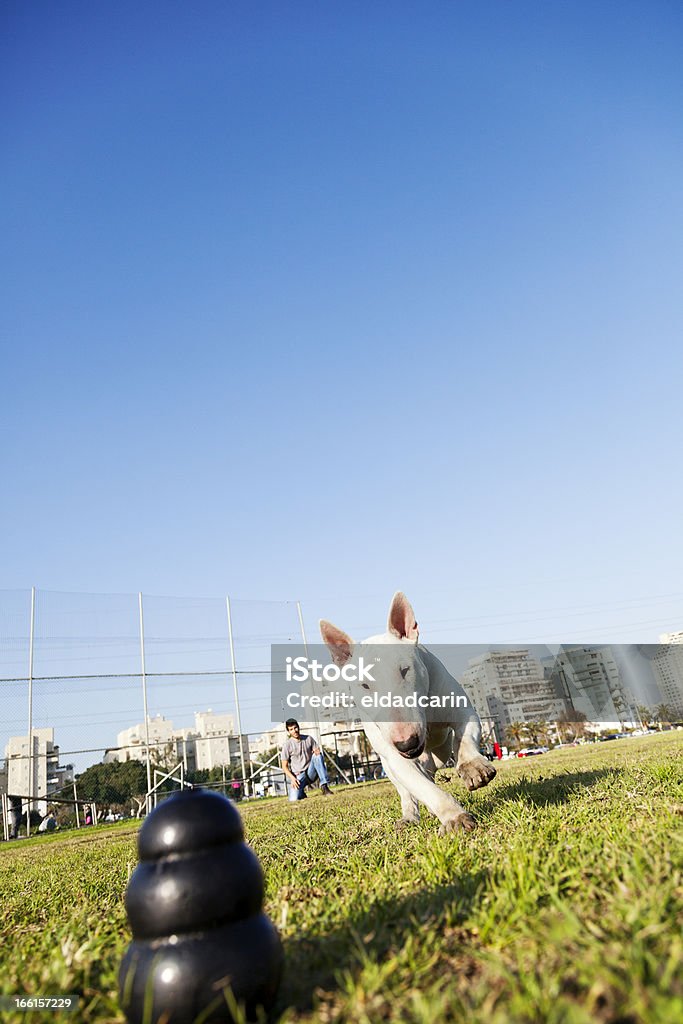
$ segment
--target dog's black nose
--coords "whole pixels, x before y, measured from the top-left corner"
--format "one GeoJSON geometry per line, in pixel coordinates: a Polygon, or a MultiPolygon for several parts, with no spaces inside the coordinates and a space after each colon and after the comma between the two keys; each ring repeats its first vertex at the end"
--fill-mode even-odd
{"type": "Polygon", "coordinates": [[[420,741],[418,735],[413,735],[407,740],[394,743],[397,749],[402,753],[409,753],[411,752],[420,746],[420,741]]]}

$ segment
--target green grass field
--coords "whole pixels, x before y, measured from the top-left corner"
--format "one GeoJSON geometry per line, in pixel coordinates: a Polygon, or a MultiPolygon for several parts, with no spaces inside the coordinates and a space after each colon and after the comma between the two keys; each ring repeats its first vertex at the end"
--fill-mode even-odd
{"type": "MultiPolygon", "coordinates": [[[[242,808],[246,832],[263,865],[267,880],[267,910],[284,937],[287,963],[277,1011],[283,1024],[459,1021],[474,1024],[547,1021],[556,1024],[666,1024],[683,1020],[682,858],[683,784],[683,732],[551,752],[538,758],[501,763],[498,778],[486,789],[470,796],[447,771],[440,779],[480,821],[477,832],[438,838],[436,820],[425,813],[421,825],[398,832],[399,801],[389,782],[337,790],[333,801],[316,794],[298,806],[275,800],[242,808]]],[[[123,1021],[116,1000],[116,969],[129,939],[123,904],[126,880],[136,861],[134,825],[126,824],[0,845],[0,886],[3,927],[1,989],[4,994],[79,993],[82,1007],[65,1021],[123,1021]]],[[[6,1021],[55,1021],[55,1013],[4,1014],[6,1021]]]]}

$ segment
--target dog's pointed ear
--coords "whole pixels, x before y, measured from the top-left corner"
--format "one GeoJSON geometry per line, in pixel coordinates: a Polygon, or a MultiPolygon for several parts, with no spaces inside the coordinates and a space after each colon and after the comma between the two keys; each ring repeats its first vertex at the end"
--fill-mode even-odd
{"type": "Polygon", "coordinates": [[[419,635],[418,627],[413,609],[404,593],[398,591],[393,598],[388,617],[388,631],[400,639],[406,638],[417,643],[419,635]]]}
{"type": "Polygon", "coordinates": [[[326,620],[320,620],[320,629],[322,637],[331,654],[333,660],[338,666],[342,667],[348,662],[352,655],[354,645],[354,641],[343,631],[326,620]]]}

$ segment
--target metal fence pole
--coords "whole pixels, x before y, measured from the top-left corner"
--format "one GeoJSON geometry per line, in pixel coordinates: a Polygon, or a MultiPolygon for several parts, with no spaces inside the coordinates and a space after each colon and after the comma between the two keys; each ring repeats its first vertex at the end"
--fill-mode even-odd
{"type": "Polygon", "coordinates": [[[9,842],[10,836],[9,805],[9,799],[7,794],[4,793],[0,794],[0,799],[2,807],[3,829],[4,840],[9,842]]]}
{"type": "MultiPolygon", "coordinates": [[[[304,627],[304,623],[301,606],[301,602],[297,600],[296,605],[298,615],[301,634],[306,658],[308,659],[308,645],[304,627]]],[[[321,728],[317,708],[313,708],[314,721],[317,734],[317,739],[320,745],[321,754],[324,756],[324,752],[322,744],[321,728]]]]}
{"type": "Polygon", "coordinates": [[[75,780],[73,784],[74,800],[75,813],[76,823],[76,827],[80,830],[80,821],[78,804],[77,789],[75,780]]]}
{"type": "Polygon", "coordinates": [[[145,805],[147,814],[151,811],[151,791],[152,787],[151,774],[150,751],[149,724],[147,697],[145,657],[144,634],[143,599],[141,592],[138,593],[139,611],[140,639],[141,661],[141,674],[143,697],[144,721],[146,753],[147,793],[145,805]]]}
{"type": "Polygon", "coordinates": [[[239,701],[234,643],[231,610],[230,596],[226,596],[226,602],[229,637],[229,643],[231,662],[233,685],[239,741],[242,776],[245,787],[245,795],[250,795],[247,791],[247,782],[243,739],[240,708],[239,701]]]}
{"type": "Polygon", "coordinates": [[[36,594],[36,587],[31,588],[31,605],[29,651],[28,700],[28,777],[26,835],[30,837],[30,818],[32,807],[33,783],[33,679],[34,653],[35,614],[36,594]]]}

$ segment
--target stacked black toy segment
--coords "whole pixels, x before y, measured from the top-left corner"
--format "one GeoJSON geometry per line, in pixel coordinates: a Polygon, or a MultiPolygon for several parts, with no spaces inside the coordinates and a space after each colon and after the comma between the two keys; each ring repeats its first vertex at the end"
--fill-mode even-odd
{"type": "Polygon", "coordinates": [[[140,861],[128,884],[125,903],[134,938],[123,959],[118,977],[122,1008],[130,1024],[156,1023],[161,1017],[166,1024],[191,1024],[201,1013],[203,1022],[231,1022],[230,1001],[222,992],[228,985],[237,1003],[244,1003],[248,1016],[254,1016],[259,1005],[267,1009],[274,1001],[281,973],[282,955],[280,941],[274,926],[262,911],[263,875],[257,857],[244,842],[240,814],[227,799],[207,790],[186,790],[165,800],[145,821],[137,838],[140,861]]]}

